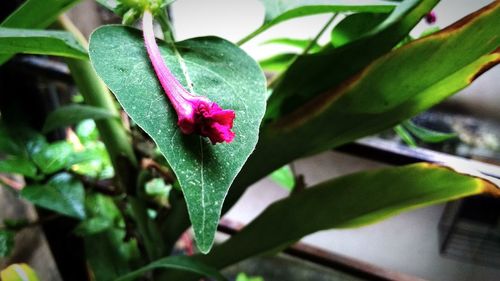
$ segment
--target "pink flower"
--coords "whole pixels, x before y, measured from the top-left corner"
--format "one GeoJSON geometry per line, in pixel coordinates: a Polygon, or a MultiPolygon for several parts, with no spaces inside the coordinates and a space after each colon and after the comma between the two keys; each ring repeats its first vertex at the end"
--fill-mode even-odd
{"type": "Polygon", "coordinates": [[[220,142],[225,142],[229,143],[234,139],[235,135],[231,130],[235,116],[235,111],[222,109],[217,103],[211,101],[205,97],[196,95],[189,92],[183,87],[170,71],[164,62],[155,39],[153,28],[153,18],[151,13],[146,11],[143,16],[143,32],[146,49],[155,72],[166,94],[178,116],[178,125],[183,134],[189,134],[195,133],[209,138],[213,145],[220,142]]]}
{"type": "Polygon", "coordinates": [[[432,11],[428,13],[425,17],[426,22],[429,24],[434,24],[436,22],[437,18],[436,13],[433,11],[432,11]]]}

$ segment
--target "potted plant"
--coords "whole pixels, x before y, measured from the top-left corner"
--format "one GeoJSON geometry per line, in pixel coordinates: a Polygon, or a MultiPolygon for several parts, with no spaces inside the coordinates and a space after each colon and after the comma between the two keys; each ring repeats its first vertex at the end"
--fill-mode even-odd
{"type": "MultiPolygon", "coordinates": [[[[302,53],[284,56],[276,75],[268,81],[257,63],[234,43],[215,37],[194,38],[179,42],[175,40],[167,9],[172,0],[145,0],[97,1],[123,18],[123,24],[102,26],[93,32],[88,43],[75,26],[62,13],[78,1],[28,0],[0,24],[0,62],[5,62],[16,53],[42,54],[63,57],[85,104],[69,105],[55,110],[46,118],[43,133],[67,126],[66,140],[49,142],[42,133],[15,123],[6,114],[2,114],[0,171],[24,175],[28,183],[17,193],[38,206],[78,220],[75,231],[83,237],[90,276],[97,280],[133,280],[140,277],[156,280],[186,280],[201,275],[224,280],[218,270],[247,258],[282,249],[306,235],[323,229],[355,227],[373,223],[403,211],[477,194],[499,195],[497,180],[453,163],[425,163],[358,173],[338,178],[301,190],[273,204],[240,232],[222,244],[213,248],[214,237],[220,217],[238,200],[249,185],[298,158],[334,148],[396,125],[438,103],[469,84],[499,61],[500,2],[496,1],[446,28],[416,40],[408,38],[409,31],[423,18],[433,20],[432,9],[439,0],[371,1],[367,3],[333,1],[284,1],[279,5],[263,0],[267,15],[262,26],[237,44],[243,44],[269,27],[292,18],[319,13],[331,13],[332,21],[339,13],[347,16],[333,28],[331,45],[319,46],[315,39],[302,43],[302,53]],[[191,225],[199,254],[171,256],[173,246],[191,225]],[[95,120],[97,131],[85,131],[86,123],[72,126],[88,118],[95,120]],[[54,22],[61,30],[44,30],[54,22]],[[153,32],[155,22],[163,32],[153,32]],[[137,22],[141,28],[132,27],[137,22]]],[[[12,225],[3,227],[9,232],[15,229],[12,225]]]]}

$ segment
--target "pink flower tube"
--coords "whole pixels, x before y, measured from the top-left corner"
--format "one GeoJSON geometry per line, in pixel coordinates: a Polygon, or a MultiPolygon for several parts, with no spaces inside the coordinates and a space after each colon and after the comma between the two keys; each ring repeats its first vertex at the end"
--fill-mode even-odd
{"type": "Polygon", "coordinates": [[[205,137],[208,137],[213,144],[225,142],[229,143],[234,139],[235,135],[231,130],[235,116],[235,111],[222,109],[217,103],[211,101],[205,97],[196,95],[187,91],[169,70],[164,61],[157,45],[153,29],[153,18],[150,12],[146,11],[143,16],[143,30],[144,40],[148,55],[160,83],[177,114],[178,118],[178,125],[183,134],[189,134],[195,133],[205,137]]]}

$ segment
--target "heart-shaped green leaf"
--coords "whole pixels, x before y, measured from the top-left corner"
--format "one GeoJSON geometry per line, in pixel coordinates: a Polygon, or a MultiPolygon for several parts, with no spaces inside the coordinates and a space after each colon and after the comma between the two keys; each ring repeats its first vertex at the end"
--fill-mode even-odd
{"type": "MultiPolygon", "coordinates": [[[[207,252],[211,248],[223,201],[231,184],[257,143],[259,127],[265,109],[266,89],[266,82],[263,74],[256,62],[235,45],[225,40],[214,37],[198,38],[176,43],[177,48],[186,65],[196,93],[207,97],[216,102],[223,108],[235,110],[234,130],[236,137],[232,143],[211,145],[208,139],[193,135],[183,135],[177,127],[177,116],[168,101],[152,69],[143,44],[141,33],[137,30],[120,26],[106,26],[100,28],[93,33],[90,40],[90,57],[93,65],[99,75],[113,92],[122,106],[129,115],[156,143],[175,172],[184,193],[198,246],[202,252],[207,252]]],[[[162,54],[167,64],[179,81],[185,85],[185,79],[179,63],[179,59],[169,45],[159,42],[162,54]]]]}

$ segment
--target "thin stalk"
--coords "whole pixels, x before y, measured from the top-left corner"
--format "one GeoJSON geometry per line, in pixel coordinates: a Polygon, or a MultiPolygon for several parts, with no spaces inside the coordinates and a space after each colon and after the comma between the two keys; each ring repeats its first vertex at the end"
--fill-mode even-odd
{"type": "MultiPolygon", "coordinates": [[[[338,13],[334,13],[331,18],[327,21],[320,31],[317,34],[308,44],[304,49],[300,55],[296,55],[292,61],[290,63],[291,66],[300,56],[307,55],[320,38],[336,18],[338,15],[338,13]]],[[[284,71],[279,74],[272,77],[268,83],[268,88],[274,88],[283,79],[284,73],[287,71],[284,71]]]]}
{"type": "Polygon", "coordinates": [[[308,54],[312,47],[316,44],[319,39],[324,33],[336,18],[337,18],[338,14],[339,13],[334,13],[330,19],[328,21],[318,33],[309,43],[303,51],[301,55],[305,55],[308,54]]]}

